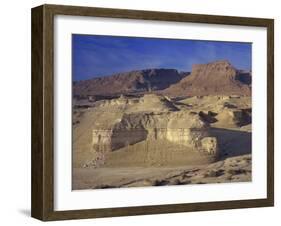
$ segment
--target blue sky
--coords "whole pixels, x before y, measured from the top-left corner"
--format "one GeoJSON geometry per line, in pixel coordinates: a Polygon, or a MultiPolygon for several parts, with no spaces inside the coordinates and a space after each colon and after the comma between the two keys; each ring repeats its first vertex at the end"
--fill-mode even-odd
{"type": "Polygon", "coordinates": [[[73,80],[82,80],[109,75],[120,72],[124,72],[134,70],[154,68],[173,68],[182,71],[191,71],[192,64],[205,63],[225,59],[232,63],[236,68],[250,70],[251,68],[251,43],[223,42],[192,40],[166,39],[107,36],[86,35],[72,34],[72,60],[73,80]]]}

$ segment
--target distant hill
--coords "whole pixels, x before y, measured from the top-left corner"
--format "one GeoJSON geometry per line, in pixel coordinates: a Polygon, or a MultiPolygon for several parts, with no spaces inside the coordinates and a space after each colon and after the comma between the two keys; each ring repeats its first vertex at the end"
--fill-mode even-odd
{"type": "Polygon", "coordinates": [[[172,85],[166,89],[161,92],[165,94],[171,96],[193,96],[216,95],[232,95],[251,96],[251,73],[249,72],[235,69],[227,60],[223,60],[205,64],[196,64],[192,66],[192,70],[191,74],[183,79],[177,83],[172,85]]]}
{"type": "Polygon", "coordinates": [[[73,94],[76,96],[99,95],[107,95],[137,93],[143,93],[166,89],[171,85],[177,83],[184,77],[189,73],[178,72],[178,71],[174,69],[147,69],[145,70],[138,70],[129,72],[114,74],[114,75],[102,77],[79,81],[73,83],[73,94]]]}
{"type": "Polygon", "coordinates": [[[114,74],[114,75],[73,82],[73,95],[77,97],[90,96],[105,96],[125,94],[160,93],[171,97],[184,96],[224,95],[233,95],[250,96],[252,79],[251,72],[236,69],[227,60],[222,60],[206,64],[196,64],[192,66],[192,72],[179,72],[175,69],[154,69],[138,70],[129,72],[114,74]]]}

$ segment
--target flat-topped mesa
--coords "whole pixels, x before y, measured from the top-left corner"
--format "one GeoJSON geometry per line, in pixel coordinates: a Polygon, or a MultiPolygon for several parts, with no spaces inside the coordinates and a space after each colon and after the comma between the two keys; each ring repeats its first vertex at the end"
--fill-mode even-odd
{"type": "Polygon", "coordinates": [[[251,95],[251,81],[250,77],[245,73],[242,75],[240,71],[233,67],[229,61],[225,60],[217,61],[205,64],[196,64],[192,66],[192,70],[191,74],[187,76],[177,83],[172,85],[168,88],[163,91],[164,94],[175,97],[178,96],[195,96],[218,95],[236,95],[247,96],[251,95]]]}
{"type": "Polygon", "coordinates": [[[195,64],[192,65],[192,68],[199,66],[213,66],[215,65],[224,67],[231,66],[233,65],[227,60],[216,60],[218,61],[208,62],[210,63],[195,64]]]}
{"type": "Polygon", "coordinates": [[[191,75],[198,77],[202,77],[206,78],[207,77],[210,79],[215,80],[218,78],[223,79],[219,82],[223,82],[223,80],[228,79],[235,79],[237,71],[230,63],[229,61],[225,60],[219,60],[221,61],[216,61],[211,63],[205,64],[196,64],[192,66],[192,71],[191,75]]]}
{"type": "Polygon", "coordinates": [[[236,70],[229,61],[225,60],[218,60],[220,61],[215,61],[210,63],[204,64],[193,64],[192,67],[192,73],[198,72],[198,71],[202,72],[204,70],[209,70],[226,71],[232,70],[236,71],[236,70]]]}

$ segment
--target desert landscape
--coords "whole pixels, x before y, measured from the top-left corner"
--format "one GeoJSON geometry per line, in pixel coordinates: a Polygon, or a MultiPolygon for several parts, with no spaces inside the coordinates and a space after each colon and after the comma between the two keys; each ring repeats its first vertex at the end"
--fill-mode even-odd
{"type": "Polygon", "coordinates": [[[73,190],[84,189],[114,188],[131,187],[217,183],[240,182],[251,182],[251,116],[251,89],[252,75],[250,70],[240,70],[234,67],[228,59],[224,59],[202,64],[193,64],[190,72],[183,72],[175,69],[159,68],[130,71],[73,82],[73,171],[72,186],[73,190]]]}

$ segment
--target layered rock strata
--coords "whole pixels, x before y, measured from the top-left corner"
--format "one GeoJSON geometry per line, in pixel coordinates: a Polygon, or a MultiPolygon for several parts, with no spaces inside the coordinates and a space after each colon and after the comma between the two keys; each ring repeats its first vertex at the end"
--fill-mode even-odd
{"type": "Polygon", "coordinates": [[[144,97],[139,99],[140,100],[128,99],[122,97],[117,100],[102,101],[99,106],[123,106],[123,109],[126,109],[126,113],[122,114],[121,117],[108,123],[103,128],[100,124],[92,129],[92,151],[96,153],[104,153],[97,156],[98,159],[105,158],[105,153],[117,151],[122,148],[131,146],[143,141],[148,143],[153,146],[159,146],[165,149],[163,145],[166,141],[170,145],[174,145],[176,151],[179,147],[188,151],[195,151],[211,155],[216,156],[218,151],[218,147],[216,144],[216,138],[209,137],[209,127],[208,123],[204,122],[198,114],[195,115],[187,111],[178,111],[176,107],[165,97],[154,95],[145,95],[144,97]],[[145,105],[145,109],[141,109],[137,106],[141,102],[141,106],[145,105]],[[130,103],[134,103],[134,108],[130,108],[130,103]]]}

